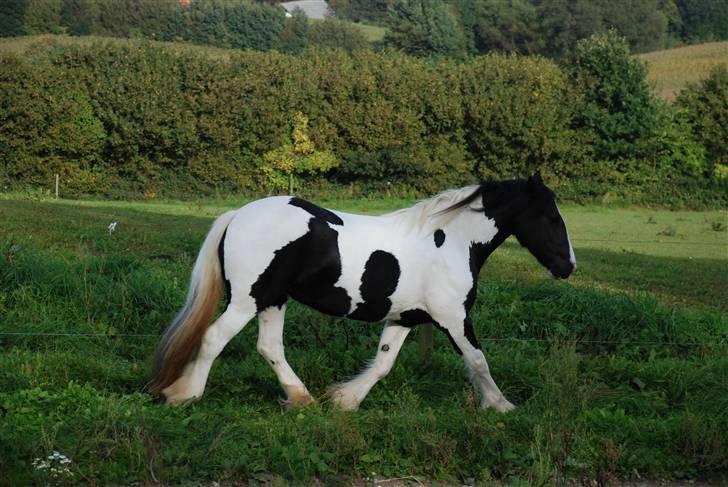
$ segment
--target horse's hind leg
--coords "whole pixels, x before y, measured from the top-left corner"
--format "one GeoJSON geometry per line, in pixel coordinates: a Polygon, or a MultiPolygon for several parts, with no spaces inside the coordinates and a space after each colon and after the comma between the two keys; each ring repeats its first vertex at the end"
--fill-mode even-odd
{"type": "Polygon", "coordinates": [[[285,358],[283,340],[283,332],[284,320],[286,305],[280,307],[274,306],[265,309],[258,314],[259,325],[259,335],[257,345],[257,349],[271,366],[275,372],[281,385],[285,391],[287,396],[286,404],[290,407],[302,406],[312,403],[314,400],[305,386],[289,365],[285,358]]]}
{"type": "Polygon", "coordinates": [[[225,311],[206,331],[195,359],[188,363],[179,379],[162,391],[168,402],[174,404],[183,402],[194,397],[199,399],[203,394],[210,369],[214,360],[221,352],[226,344],[245,327],[255,314],[255,307],[252,302],[247,306],[230,304],[225,311]]]}
{"type": "Polygon", "coordinates": [[[378,381],[387,375],[393,366],[395,360],[411,328],[392,324],[388,322],[381,335],[377,352],[369,367],[352,380],[333,387],[330,392],[333,401],[343,410],[355,410],[371,389],[378,381]]]}

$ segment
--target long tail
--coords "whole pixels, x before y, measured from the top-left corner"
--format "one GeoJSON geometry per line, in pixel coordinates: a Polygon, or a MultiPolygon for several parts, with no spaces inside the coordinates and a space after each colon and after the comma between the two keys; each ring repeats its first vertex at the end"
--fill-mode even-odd
{"type": "Polygon", "coordinates": [[[156,351],[152,383],[148,386],[151,393],[160,395],[162,391],[180,377],[186,364],[199,346],[217,308],[224,289],[222,270],[218,249],[226,229],[237,211],[229,211],[218,218],[213,224],[201,248],[194,266],[185,305],[164,332],[156,351]]]}

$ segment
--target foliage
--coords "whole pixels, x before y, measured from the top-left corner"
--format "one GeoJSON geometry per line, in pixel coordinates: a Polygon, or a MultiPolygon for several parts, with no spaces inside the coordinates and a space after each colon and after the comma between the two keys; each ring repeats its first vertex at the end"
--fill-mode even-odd
{"type": "Polygon", "coordinates": [[[6,0],[0,3],[0,37],[11,37],[25,35],[27,32],[24,21],[27,0],[6,0]]]}
{"type": "Polygon", "coordinates": [[[331,152],[317,150],[308,133],[308,126],[309,120],[302,112],[297,112],[293,118],[292,140],[286,142],[279,147],[268,152],[264,155],[265,165],[261,168],[274,185],[280,188],[288,185],[288,194],[294,194],[293,174],[307,174],[326,173],[339,163],[331,152]]]}
{"type": "Polygon", "coordinates": [[[308,46],[312,47],[330,49],[342,49],[349,52],[368,48],[368,42],[361,29],[349,23],[331,19],[313,22],[309,27],[307,40],[308,46]]]}
{"type": "Polygon", "coordinates": [[[92,24],[97,24],[98,34],[120,37],[131,37],[160,38],[167,27],[168,20],[179,6],[179,2],[175,0],[95,0],[96,4],[92,12],[98,12],[98,17],[92,24]]]}
{"type": "Polygon", "coordinates": [[[691,41],[698,40],[705,40],[728,39],[728,4],[722,0],[675,0],[680,13],[681,21],[681,37],[685,40],[691,41]]]}
{"type": "Polygon", "coordinates": [[[308,35],[310,24],[306,15],[299,10],[296,10],[291,18],[286,19],[285,26],[281,32],[278,42],[280,51],[283,52],[296,54],[301,52],[307,46],[308,35]]]}
{"type": "MultiPolygon", "coordinates": [[[[175,8],[173,17],[168,21],[166,30],[163,35],[163,40],[182,40],[222,47],[246,49],[268,50],[279,47],[286,24],[286,19],[283,10],[272,6],[229,0],[214,0],[207,2],[193,2],[185,8],[175,8]]],[[[285,31],[289,37],[293,34],[300,35],[301,18],[296,18],[290,26],[291,31],[285,31]]],[[[289,47],[295,51],[295,44],[289,47]]],[[[293,42],[291,38],[286,42],[293,42]]]]}
{"type": "Polygon", "coordinates": [[[318,149],[331,152],[339,164],[325,175],[300,174],[307,187],[349,185],[359,191],[393,191],[420,194],[472,182],[482,177],[511,177],[540,168],[566,189],[570,199],[601,198],[606,192],[635,201],[705,205],[720,204],[726,197],[714,183],[715,172],[705,165],[702,139],[692,134],[688,122],[654,100],[646,86],[643,67],[628,55],[626,42],[586,41],[574,66],[563,68],[544,58],[492,55],[465,62],[420,60],[400,53],[307,49],[296,57],[274,52],[207,51],[141,41],[82,43],[45,38],[19,54],[2,57],[3,125],[0,129],[0,176],[7,188],[47,187],[56,171],[61,173],[65,195],[99,194],[122,199],[133,193],[147,197],[244,191],[267,192],[264,155],[286,144],[291,132],[291,113],[302,112],[309,118],[308,135],[318,149]],[[659,185],[669,181],[669,196],[659,185]]]}
{"type": "Polygon", "coordinates": [[[691,84],[681,92],[676,101],[676,105],[680,110],[680,115],[690,124],[694,136],[704,145],[709,165],[708,171],[717,174],[724,174],[728,168],[728,67],[724,65],[713,69],[708,77],[698,83],[691,84]]]}
{"type": "Polygon", "coordinates": [[[637,159],[649,154],[650,144],[657,130],[658,114],[657,102],[651,94],[646,78],[647,68],[643,62],[630,56],[627,41],[613,30],[578,42],[572,62],[576,87],[582,95],[575,119],[576,126],[594,134],[593,156],[596,161],[613,161],[621,159],[637,159]]]}
{"type": "Polygon", "coordinates": [[[408,54],[421,57],[435,56],[454,57],[462,57],[465,53],[465,38],[461,27],[450,6],[437,0],[397,0],[391,8],[388,23],[388,28],[384,40],[385,45],[398,49],[408,54]]]}
{"type": "Polygon", "coordinates": [[[538,18],[535,6],[527,0],[516,0],[509,2],[497,0],[471,1],[477,10],[463,15],[473,16],[476,20],[473,25],[474,47],[477,52],[487,52],[491,51],[510,52],[529,54],[541,52],[543,43],[538,33],[538,18]]]}
{"type": "Polygon", "coordinates": [[[58,33],[60,29],[61,17],[61,11],[63,4],[63,0],[27,0],[25,10],[24,20],[25,30],[27,34],[35,34],[51,32],[52,33],[58,33]]]}
{"type": "Polygon", "coordinates": [[[396,0],[331,0],[328,2],[338,18],[347,19],[357,22],[364,21],[376,24],[386,24],[389,9],[396,0]]]}
{"type": "Polygon", "coordinates": [[[79,36],[89,35],[98,31],[97,23],[99,18],[98,4],[96,0],[64,0],[61,12],[61,24],[66,27],[68,34],[79,36]]]}
{"type": "Polygon", "coordinates": [[[565,99],[571,98],[564,73],[550,61],[534,57],[511,57],[490,55],[463,66],[461,92],[469,94],[464,99],[464,122],[468,128],[466,135],[468,152],[474,156],[476,163],[476,174],[482,178],[506,178],[513,175],[526,175],[540,167],[551,174],[566,175],[581,165],[578,135],[569,127],[572,107],[564,103],[565,99]]]}

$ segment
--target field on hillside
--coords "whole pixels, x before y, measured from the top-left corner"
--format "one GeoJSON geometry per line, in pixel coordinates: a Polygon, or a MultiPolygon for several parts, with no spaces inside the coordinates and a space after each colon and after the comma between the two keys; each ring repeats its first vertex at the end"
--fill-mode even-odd
{"type": "MultiPolygon", "coordinates": [[[[438,332],[432,364],[421,364],[415,337],[408,339],[391,374],[373,389],[357,413],[340,413],[325,403],[288,413],[280,404],[281,393],[273,372],[255,350],[256,325],[252,323],[227,347],[213,368],[204,400],[174,409],[159,403],[144,392],[156,337],[182,303],[192,262],[212,217],[243,201],[142,203],[0,200],[0,478],[0,485],[85,483],[116,484],[221,480],[306,482],[316,478],[328,484],[346,484],[356,480],[373,485],[384,479],[468,483],[500,480],[543,485],[563,479],[608,481],[617,478],[725,479],[728,468],[728,396],[728,299],[727,214],[568,206],[564,209],[580,267],[570,281],[555,282],[515,243],[507,243],[486,262],[473,318],[496,382],[519,408],[506,415],[477,409],[476,397],[463,372],[462,361],[438,332]],[[61,468],[53,473],[41,463],[56,450],[71,461],[52,460],[61,468]],[[118,222],[115,233],[106,231],[110,222],[118,222]]],[[[374,352],[381,326],[329,318],[293,303],[287,315],[286,341],[288,359],[315,396],[358,370],[374,352]]],[[[412,201],[338,200],[322,202],[342,210],[375,214],[407,205],[412,201]]]]}
{"type": "Polygon", "coordinates": [[[700,81],[708,75],[712,68],[720,64],[728,64],[728,41],[693,45],[648,53],[638,56],[648,62],[649,67],[648,80],[655,84],[655,93],[661,98],[671,102],[688,83],[700,81]]]}

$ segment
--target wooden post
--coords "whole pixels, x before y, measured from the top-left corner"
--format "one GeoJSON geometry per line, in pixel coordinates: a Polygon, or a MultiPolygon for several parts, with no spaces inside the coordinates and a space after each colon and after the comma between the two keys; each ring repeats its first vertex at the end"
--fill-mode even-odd
{"type": "Polygon", "coordinates": [[[55,174],[55,199],[58,199],[59,195],[59,175],[57,174],[55,174]]]}
{"type": "Polygon", "coordinates": [[[418,346],[421,362],[425,365],[430,365],[432,361],[433,345],[433,326],[430,322],[419,326],[418,335],[418,346]]]}

